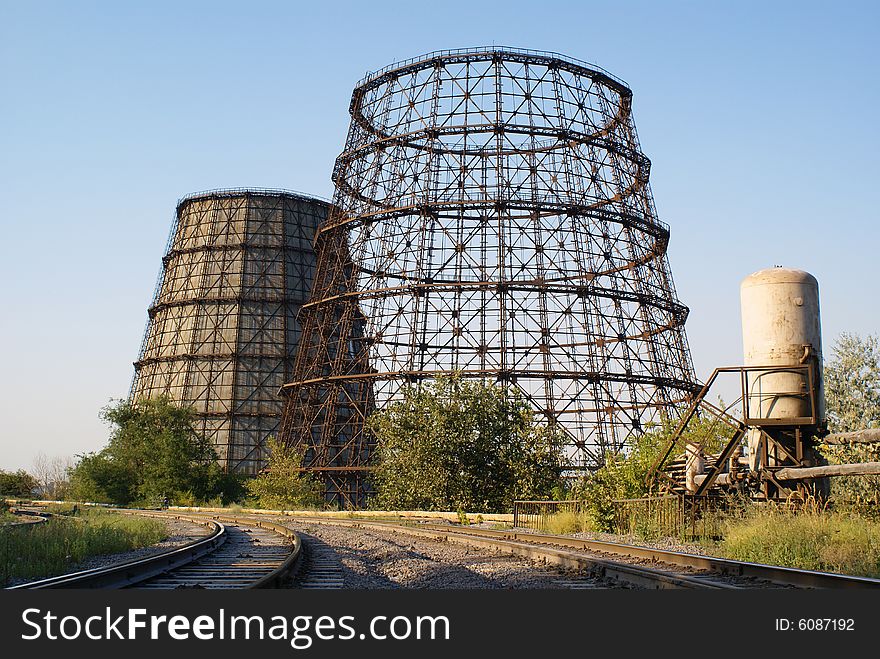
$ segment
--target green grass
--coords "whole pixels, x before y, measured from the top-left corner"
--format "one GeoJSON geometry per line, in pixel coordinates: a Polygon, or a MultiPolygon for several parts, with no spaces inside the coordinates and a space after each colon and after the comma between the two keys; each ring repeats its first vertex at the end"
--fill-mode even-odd
{"type": "Polygon", "coordinates": [[[725,525],[723,540],[715,547],[726,557],[739,560],[880,578],[880,523],[847,513],[820,511],[796,512],[767,508],[751,512],[742,519],[728,521],[725,525]]]}
{"type": "Polygon", "coordinates": [[[545,531],[550,534],[563,535],[575,533],[591,529],[591,525],[585,513],[579,513],[571,511],[562,511],[547,517],[545,524],[545,531]]]}
{"type": "Polygon", "coordinates": [[[81,511],[76,518],[56,517],[45,523],[10,527],[0,527],[0,580],[5,586],[14,578],[31,579],[59,574],[69,570],[75,564],[91,556],[121,552],[157,543],[167,536],[165,524],[159,520],[136,517],[90,509],[81,511]]]}
{"type": "Polygon", "coordinates": [[[16,521],[15,515],[12,514],[9,509],[10,507],[8,503],[0,496],[0,524],[8,523],[12,523],[16,521]]]}

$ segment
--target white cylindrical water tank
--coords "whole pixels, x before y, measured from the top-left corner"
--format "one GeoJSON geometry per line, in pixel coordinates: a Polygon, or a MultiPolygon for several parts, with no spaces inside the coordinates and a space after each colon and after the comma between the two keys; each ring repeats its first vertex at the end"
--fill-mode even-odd
{"type": "MultiPolygon", "coordinates": [[[[823,420],[825,415],[822,381],[822,351],[818,283],[815,277],[801,270],[776,267],[755,272],[744,279],[741,285],[741,303],[744,361],[745,366],[794,366],[803,365],[811,361],[815,364],[817,418],[823,420]]],[[[810,416],[809,392],[802,375],[798,373],[769,371],[764,373],[750,373],[748,379],[750,416],[754,418],[781,419],[810,416]]]]}

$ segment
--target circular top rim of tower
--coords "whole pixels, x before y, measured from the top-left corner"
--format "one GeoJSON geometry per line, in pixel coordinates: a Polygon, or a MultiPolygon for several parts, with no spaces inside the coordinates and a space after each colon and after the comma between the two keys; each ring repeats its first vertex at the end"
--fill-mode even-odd
{"type": "Polygon", "coordinates": [[[741,289],[770,284],[792,283],[799,284],[808,284],[818,286],[818,281],[816,277],[810,273],[801,269],[776,266],[759,270],[750,274],[743,279],[740,284],[741,289]]]}
{"type": "Polygon", "coordinates": [[[398,77],[409,71],[427,68],[440,61],[487,61],[499,56],[502,60],[519,61],[540,64],[561,64],[593,78],[598,78],[624,95],[632,95],[631,88],[624,80],[597,65],[552,51],[545,51],[503,46],[482,46],[476,47],[432,51],[412,58],[395,62],[379,69],[368,73],[356,84],[355,89],[359,90],[378,85],[386,78],[398,77]]]}
{"type": "Polygon", "coordinates": [[[307,202],[317,202],[328,206],[332,206],[332,201],[326,198],[317,195],[304,193],[299,191],[284,189],[248,187],[240,188],[219,188],[190,193],[178,199],[176,206],[178,210],[186,203],[211,198],[233,198],[247,195],[280,197],[281,196],[288,197],[307,202]]]}

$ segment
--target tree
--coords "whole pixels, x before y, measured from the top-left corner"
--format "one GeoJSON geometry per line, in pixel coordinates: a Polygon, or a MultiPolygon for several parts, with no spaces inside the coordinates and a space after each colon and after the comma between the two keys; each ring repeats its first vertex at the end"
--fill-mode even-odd
{"type": "Polygon", "coordinates": [[[113,459],[108,450],[105,449],[99,453],[89,453],[76,456],[80,459],[71,471],[68,492],[68,496],[74,500],[125,505],[131,503],[136,497],[137,482],[136,475],[128,469],[124,463],[113,459]]]}
{"type": "Polygon", "coordinates": [[[153,505],[165,498],[177,502],[201,501],[216,495],[223,490],[226,478],[216,461],[216,455],[209,441],[194,431],[192,424],[194,413],[191,409],[177,406],[166,397],[136,402],[122,401],[103,410],[102,417],[113,426],[109,445],[100,452],[83,455],[71,474],[71,495],[79,499],[111,502],[123,505],[136,502],[153,505]]]}
{"type": "Polygon", "coordinates": [[[857,335],[845,333],[839,337],[834,346],[831,359],[824,364],[824,382],[829,431],[834,432],[849,432],[880,426],[880,342],[875,335],[862,338],[857,335]]]}
{"type": "Polygon", "coordinates": [[[312,476],[301,471],[303,453],[282,443],[273,437],[269,437],[266,444],[269,452],[267,469],[252,480],[247,483],[247,490],[258,502],[261,508],[291,510],[318,507],[323,503],[321,484],[312,476]]]}
{"type": "Polygon", "coordinates": [[[57,456],[50,458],[40,451],[34,459],[32,466],[32,472],[37,482],[40,494],[43,498],[52,500],[61,499],[66,495],[69,484],[69,472],[75,466],[72,458],[57,456]]]}
{"type": "Polygon", "coordinates": [[[14,498],[30,498],[34,493],[37,488],[37,481],[32,475],[21,469],[15,472],[8,472],[4,470],[0,470],[0,495],[3,495],[14,498]]]}
{"type": "MultiPolygon", "coordinates": [[[[880,428],[880,342],[876,336],[861,337],[856,335],[845,333],[839,337],[834,346],[831,359],[824,363],[824,381],[827,417],[830,432],[849,432],[872,428],[880,428]]],[[[865,511],[876,510],[880,502],[880,476],[842,476],[831,479],[832,495],[838,500],[852,504],[865,511]]],[[[822,452],[830,464],[843,464],[880,461],[880,444],[863,444],[823,445],[822,452]]]]}
{"type": "Polygon", "coordinates": [[[371,505],[385,509],[461,510],[488,512],[510,510],[514,499],[547,497],[560,482],[562,437],[557,429],[536,424],[533,412],[517,391],[481,381],[467,381],[457,377],[445,377],[427,385],[410,387],[404,390],[402,399],[373,414],[368,421],[368,429],[377,439],[377,459],[373,478],[376,494],[371,505]]]}

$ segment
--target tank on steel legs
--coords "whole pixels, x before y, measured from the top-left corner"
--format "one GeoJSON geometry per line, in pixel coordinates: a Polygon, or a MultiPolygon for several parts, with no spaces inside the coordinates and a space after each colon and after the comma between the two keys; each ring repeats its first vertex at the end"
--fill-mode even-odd
{"type": "Polygon", "coordinates": [[[254,474],[264,465],[263,445],[268,435],[277,433],[282,409],[279,388],[292,377],[293,354],[301,332],[296,316],[309,293],[314,276],[315,256],[312,246],[316,227],[327,219],[329,203],[300,194],[273,190],[238,189],[206,192],[188,196],[179,202],[162,270],[153,301],[131,391],[132,401],[163,395],[196,410],[196,430],[212,441],[223,467],[230,472],[254,474]]]}
{"type": "Polygon", "coordinates": [[[303,314],[303,335],[292,380],[287,384],[283,439],[307,447],[305,467],[325,479],[328,499],[350,507],[362,504],[372,445],[363,427],[366,416],[400,395],[402,387],[455,372],[466,378],[488,379],[518,388],[545,422],[557,424],[568,434],[568,458],[573,468],[593,468],[624,447],[627,437],[687,399],[697,389],[684,329],[688,309],[677,300],[666,255],[670,229],[657,218],[648,181],[650,163],[640,150],[631,114],[632,92],[625,83],[597,67],[555,54],[503,48],[435,52],[370,73],[353,91],[349,137],[334,169],[334,209],[317,233],[318,263],[315,292],[303,314]]]}
{"type": "Polygon", "coordinates": [[[747,368],[746,383],[747,391],[745,416],[750,419],[747,434],[749,470],[764,477],[760,484],[764,498],[784,498],[798,486],[803,494],[825,497],[830,491],[827,479],[808,480],[784,486],[769,476],[780,468],[820,466],[824,461],[814,438],[826,434],[821,327],[818,280],[812,275],[799,269],[777,267],[758,271],[745,278],[740,285],[744,362],[747,368]],[[812,366],[807,372],[802,369],[805,365],[812,366]]]}

